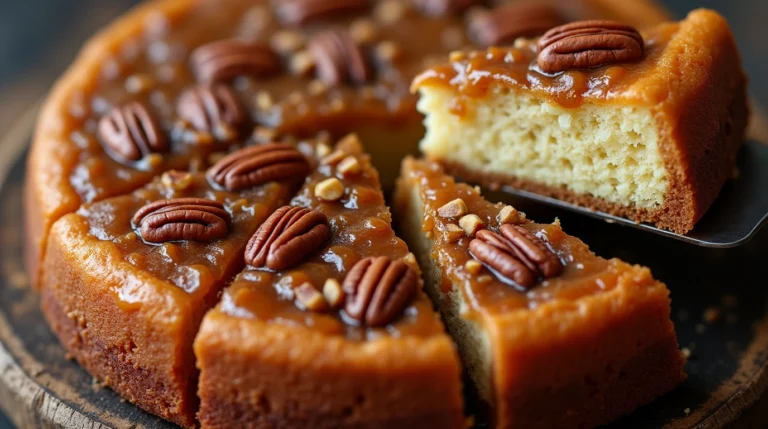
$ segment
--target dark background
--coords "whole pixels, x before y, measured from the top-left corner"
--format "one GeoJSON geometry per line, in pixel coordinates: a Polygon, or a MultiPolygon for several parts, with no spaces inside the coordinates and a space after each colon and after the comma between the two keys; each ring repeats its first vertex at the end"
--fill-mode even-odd
{"type": "MultiPolygon", "coordinates": [[[[0,0],[0,135],[4,134],[18,116],[43,95],[76,54],[79,47],[90,35],[112,18],[139,1],[133,0],[0,0]]],[[[678,18],[682,17],[690,10],[701,6],[719,10],[731,24],[741,49],[745,66],[750,77],[751,94],[764,106],[768,104],[768,0],[661,0],[678,18]]],[[[0,429],[12,428],[10,424],[0,413],[0,429]]],[[[619,2],[630,2],[634,0],[615,0],[619,2]]]]}

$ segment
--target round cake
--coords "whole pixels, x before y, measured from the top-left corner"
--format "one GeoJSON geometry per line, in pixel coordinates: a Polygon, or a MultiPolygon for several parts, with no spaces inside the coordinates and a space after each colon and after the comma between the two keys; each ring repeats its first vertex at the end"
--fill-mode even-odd
{"type": "Polygon", "coordinates": [[[666,15],[646,0],[625,4],[609,0],[554,1],[392,0],[163,0],[142,4],[95,37],[57,84],[43,107],[28,162],[25,202],[26,268],[41,296],[45,317],[64,347],[87,371],[139,407],[184,427],[465,427],[459,354],[423,289],[419,264],[393,230],[384,194],[392,188],[404,156],[415,152],[425,130],[410,86],[414,77],[456,50],[511,44],[519,37],[534,37],[559,24],[582,19],[616,19],[640,27],[664,20],[666,15]]]}

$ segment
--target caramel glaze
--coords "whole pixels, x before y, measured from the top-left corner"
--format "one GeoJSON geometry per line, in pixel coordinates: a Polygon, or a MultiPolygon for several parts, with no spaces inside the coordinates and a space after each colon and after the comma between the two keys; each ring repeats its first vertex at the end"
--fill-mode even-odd
{"type": "Polygon", "coordinates": [[[269,324],[273,323],[306,327],[326,335],[340,335],[352,340],[369,340],[385,336],[401,337],[406,336],[428,337],[444,331],[427,297],[421,292],[394,322],[384,328],[370,328],[359,326],[341,310],[325,312],[312,312],[301,309],[295,304],[292,289],[307,281],[320,291],[328,278],[342,282],[346,274],[358,260],[370,256],[387,256],[395,260],[405,258],[418,273],[418,266],[407,258],[409,252],[405,243],[396,237],[391,225],[391,216],[383,197],[377,174],[357,143],[351,144],[341,142],[337,148],[358,159],[362,168],[360,173],[353,175],[342,175],[331,165],[321,165],[307,180],[290,204],[318,210],[327,215],[332,232],[330,242],[300,265],[288,270],[275,272],[262,268],[249,267],[235,279],[234,283],[224,293],[220,307],[221,311],[232,316],[257,319],[269,324]],[[314,195],[314,185],[330,177],[336,177],[345,184],[345,194],[339,201],[323,201],[314,195]]]}
{"type": "MultiPolygon", "coordinates": [[[[245,244],[257,227],[275,209],[289,200],[295,187],[272,183],[239,193],[216,190],[209,185],[203,174],[195,174],[190,185],[182,190],[178,190],[157,180],[130,195],[112,198],[97,203],[84,205],[77,213],[88,221],[89,233],[100,240],[111,241],[127,262],[146,272],[179,288],[194,298],[208,296],[214,288],[220,288],[222,282],[232,269],[242,265],[242,254],[245,244]],[[232,216],[227,237],[209,242],[183,241],[154,244],[145,243],[131,224],[131,216],[148,202],[180,197],[198,197],[219,201],[232,216]]],[[[141,285],[125,284],[113,292],[118,303],[123,310],[128,311],[141,306],[141,285]]]]}
{"type": "Polygon", "coordinates": [[[472,257],[468,249],[470,238],[465,237],[456,242],[451,242],[444,237],[445,226],[456,221],[439,217],[436,209],[457,198],[463,199],[470,213],[480,217],[488,229],[498,231],[499,223],[499,214],[504,205],[491,203],[484,199],[476,189],[464,184],[457,184],[435,164],[421,161],[409,163],[414,167],[406,170],[407,178],[413,185],[418,187],[424,207],[423,231],[428,235],[432,235],[435,241],[432,256],[443,269],[444,292],[449,292],[453,284],[459,285],[469,309],[468,315],[495,314],[523,308],[532,309],[551,300],[575,301],[580,298],[616,288],[618,277],[630,266],[616,259],[606,260],[594,255],[582,241],[563,232],[558,222],[551,224],[539,224],[526,220],[521,216],[518,222],[545,242],[558,256],[565,267],[561,275],[540,282],[527,292],[503,281],[485,267],[478,273],[470,273],[464,266],[472,257]]]}
{"type": "MultiPolygon", "coordinates": [[[[266,0],[197,0],[189,9],[170,17],[157,13],[146,20],[144,32],[116,46],[104,47],[112,53],[103,64],[100,78],[87,92],[81,91],[70,96],[66,123],[59,125],[66,128],[77,155],[65,161],[71,164],[70,183],[83,202],[97,201],[107,197],[126,193],[151,180],[157,173],[171,169],[202,171],[210,164],[209,155],[218,152],[227,152],[257,140],[268,139],[276,133],[309,136],[328,129],[338,136],[359,131],[374,123],[400,128],[403,123],[419,123],[420,117],[415,109],[416,97],[408,92],[412,79],[425,68],[438,63],[451,51],[474,46],[466,34],[465,16],[428,17],[412,7],[407,0],[372,1],[370,7],[357,13],[316,20],[301,26],[283,26],[266,0]],[[202,44],[234,37],[261,42],[274,46],[277,33],[287,30],[300,34],[305,40],[321,30],[334,26],[350,28],[366,21],[373,24],[374,33],[366,47],[375,70],[375,79],[363,85],[321,85],[312,71],[305,76],[291,73],[291,55],[282,55],[282,73],[266,78],[239,77],[229,82],[236,90],[252,121],[235,140],[220,142],[195,132],[178,121],[175,104],[182,91],[196,83],[188,62],[191,52],[202,44]],[[96,134],[98,120],[113,107],[130,101],[144,102],[159,119],[171,142],[171,156],[156,156],[131,164],[119,163],[106,154],[96,134]],[[396,48],[392,58],[377,51],[381,43],[389,43],[396,48]],[[383,6],[395,4],[400,12],[394,13],[383,6]]],[[[556,2],[567,19],[581,19],[601,16],[598,12],[569,1],[556,2]]]]}
{"type": "MultiPolygon", "coordinates": [[[[635,95],[627,92],[636,82],[651,71],[660,60],[665,48],[680,26],[676,22],[654,27],[654,29],[644,33],[645,49],[643,58],[635,62],[617,65],[609,65],[588,69],[571,70],[555,74],[547,74],[540,70],[536,64],[537,53],[536,40],[518,40],[515,47],[491,47],[484,51],[456,52],[451,55],[451,62],[433,67],[417,76],[412,86],[413,90],[426,86],[449,88],[457,94],[450,109],[457,116],[468,115],[467,100],[482,98],[488,93],[489,89],[497,85],[512,91],[525,91],[535,96],[557,104],[565,108],[576,108],[587,102],[594,104],[605,104],[617,99],[632,99],[635,95]]],[[[666,94],[653,92],[649,88],[650,103],[654,104],[663,100],[666,94]]]]}

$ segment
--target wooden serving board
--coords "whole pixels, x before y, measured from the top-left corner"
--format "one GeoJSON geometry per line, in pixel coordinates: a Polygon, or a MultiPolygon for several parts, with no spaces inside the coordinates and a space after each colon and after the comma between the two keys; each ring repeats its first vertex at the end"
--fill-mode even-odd
{"type": "MultiPolygon", "coordinates": [[[[527,206],[523,201],[514,203],[540,222],[559,216],[566,230],[581,237],[600,255],[613,256],[651,267],[656,277],[666,282],[672,291],[673,315],[681,346],[692,352],[686,367],[688,379],[673,392],[613,424],[609,428],[707,429],[728,427],[747,428],[768,427],[768,400],[760,400],[768,384],[768,302],[766,269],[762,266],[764,255],[768,254],[768,228],[742,248],[719,250],[699,248],[632,229],[545,208],[527,206]]],[[[140,410],[94,380],[68,357],[42,319],[37,294],[30,289],[22,261],[23,238],[22,233],[23,206],[22,195],[25,153],[34,120],[32,112],[24,118],[5,141],[0,141],[0,313],[0,407],[19,428],[171,428],[175,426],[140,410]]]]}

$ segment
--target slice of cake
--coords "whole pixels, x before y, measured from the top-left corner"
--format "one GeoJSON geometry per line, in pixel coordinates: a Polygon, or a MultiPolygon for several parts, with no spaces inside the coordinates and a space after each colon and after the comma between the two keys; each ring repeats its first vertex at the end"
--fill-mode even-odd
{"type": "Polygon", "coordinates": [[[245,254],[248,267],[223,294],[221,303],[205,317],[194,346],[201,375],[199,393],[201,400],[200,420],[203,428],[464,428],[461,393],[461,369],[455,348],[423,290],[419,267],[404,242],[397,238],[390,225],[390,214],[384,200],[377,175],[355,137],[343,139],[309,179],[290,205],[278,210],[252,237],[245,254]]]}
{"type": "Polygon", "coordinates": [[[451,335],[457,341],[465,367],[482,398],[488,402],[497,428],[582,428],[605,424],[666,393],[684,379],[683,365],[670,316],[669,290],[653,278],[647,268],[633,266],[616,259],[606,260],[595,256],[583,242],[564,233],[559,224],[535,224],[511,207],[485,201],[475,188],[457,183],[435,162],[407,159],[395,193],[395,214],[426,275],[426,289],[440,309],[451,335]]]}
{"type": "Polygon", "coordinates": [[[250,236],[273,211],[289,201],[310,168],[308,162],[294,146],[276,143],[247,148],[223,159],[205,175],[170,171],[133,194],[84,205],[75,213],[66,215],[54,224],[43,263],[42,290],[42,309],[51,327],[69,353],[94,376],[140,407],[185,427],[195,427],[198,402],[196,394],[197,372],[192,351],[192,342],[205,312],[217,303],[221,288],[243,268],[243,251],[250,236]]]}
{"type": "Polygon", "coordinates": [[[746,79],[734,39],[724,18],[712,11],[696,10],[680,23],[661,24],[640,33],[630,26],[607,21],[583,21],[554,28],[537,40],[518,39],[513,46],[478,52],[452,54],[451,63],[427,70],[414,81],[413,89],[421,92],[419,108],[426,116],[427,134],[420,147],[427,156],[441,162],[449,171],[474,182],[496,187],[508,185],[559,198],[579,205],[645,222],[679,233],[689,232],[714,201],[725,181],[731,177],[737,151],[742,143],[747,122],[746,79]]]}

